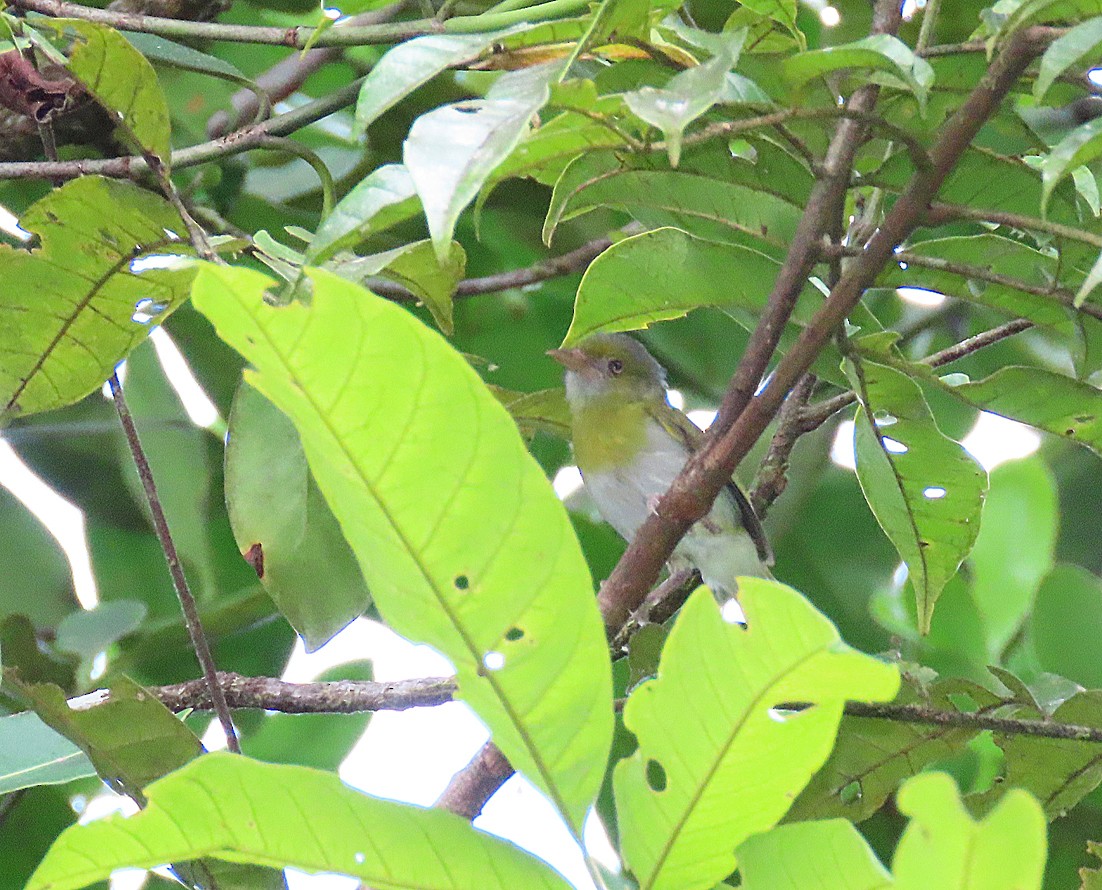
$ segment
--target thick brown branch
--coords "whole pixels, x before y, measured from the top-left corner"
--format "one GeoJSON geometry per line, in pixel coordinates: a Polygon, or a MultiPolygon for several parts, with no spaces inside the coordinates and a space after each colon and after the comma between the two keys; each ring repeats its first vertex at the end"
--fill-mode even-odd
{"type": "Polygon", "coordinates": [[[439,808],[452,812],[469,820],[475,819],[481,812],[486,803],[513,774],[514,770],[500,750],[491,742],[487,742],[467,766],[456,774],[435,804],[439,808]]]}
{"type": "Polygon", "coordinates": [[[1029,29],[1012,37],[992,62],[979,84],[944,127],[930,154],[933,166],[916,174],[862,251],[850,264],[828,298],[777,367],[764,391],[752,395],[780,336],[775,324],[786,319],[810,269],[817,245],[807,243],[807,238],[821,239],[829,219],[827,206],[814,213],[820,224],[801,226],[791,251],[793,259],[785,263],[759,328],[731,383],[724,405],[726,424],[718,422],[703,448],[689,461],[640,530],[598,596],[610,635],[616,632],[651,587],[678,542],[693,524],[705,515],[721,489],[780,408],[789,391],[805,372],[907,236],[921,223],[930,201],[984,122],[988,120],[1044,44],[1029,29]]]}

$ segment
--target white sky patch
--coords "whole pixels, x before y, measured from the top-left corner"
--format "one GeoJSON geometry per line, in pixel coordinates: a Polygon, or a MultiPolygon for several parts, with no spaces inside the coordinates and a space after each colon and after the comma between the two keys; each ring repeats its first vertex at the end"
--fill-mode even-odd
{"type": "Polygon", "coordinates": [[[0,205],[0,230],[11,237],[21,241],[27,241],[33,237],[32,233],[19,226],[17,218],[12,212],[2,205],[0,205]]]}
{"type": "MultiPolygon", "coordinates": [[[[1027,457],[1037,451],[1041,443],[1041,436],[1037,431],[1021,423],[987,412],[981,412],[973,428],[960,442],[989,472],[1002,463],[1027,457]]],[[[854,433],[854,422],[847,419],[840,424],[831,448],[831,459],[838,466],[852,470],[856,467],[853,439],[854,433]]],[[[885,439],[890,452],[901,453],[902,444],[890,439],[885,439]]]]}
{"type": "Polygon", "coordinates": [[[824,27],[831,28],[838,26],[841,22],[841,14],[839,10],[832,6],[826,6],[820,11],[819,16],[820,20],[824,27]]]}
{"type": "Polygon", "coordinates": [[[1097,86],[1102,86],[1102,68],[1092,68],[1087,75],[1089,80],[1097,86]]]}
{"type": "Polygon", "coordinates": [[[901,11],[902,18],[906,21],[910,21],[918,10],[924,8],[926,4],[925,0],[904,0],[901,11]]]}
{"type": "Polygon", "coordinates": [[[671,406],[678,410],[684,410],[685,402],[684,395],[680,390],[674,389],[667,390],[667,400],[671,406]]]}
{"type": "Polygon", "coordinates": [[[697,409],[688,412],[687,415],[694,424],[703,430],[707,430],[714,421],[718,414],[718,411],[710,409],[697,409]]]}
{"type": "Polygon", "coordinates": [[[192,422],[198,427],[211,428],[220,422],[221,418],[218,410],[201,386],[180,350],[169,334],[162,327],[156,327],[149,334],[161,364],[171,385],[179,398],[192,422]]]}
{"type": "Polygon", "coordinates": [[[0,440],[0,482],[35,515],[55,538],[68,560],[72,573],[75,594],[80,605],[86,609],[94,608],[99,601],[86,541],[84,515],[82,511],[59,494],[26,465],[9,443],[0,440]]]}
{"type": "Polygon", "coordinates": [[[560,468],[556,473],[552,483],[553,489],[561,501],[565,501],[584,487],[584,483],[578,467],[568,465],[560,468]]]}
{"type": "Polygon", "coordinates": [[[928,289],[911,287],[901,287],[896,289],[897,296],[904,301],[913,305],[925,308],[936,308],[940,306],[946,301],[947,297],[942,293],[928,289]]]}

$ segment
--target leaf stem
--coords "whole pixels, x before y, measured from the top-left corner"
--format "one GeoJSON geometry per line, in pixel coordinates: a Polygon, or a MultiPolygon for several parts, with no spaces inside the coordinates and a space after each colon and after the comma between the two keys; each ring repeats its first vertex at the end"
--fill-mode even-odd
{"type": "Polygon", "coordinates": [[[114,403],[149,506],[155,531],[162,548],[183,613],[191,642],[202,670],[218,720],[225,734],[228,748],[235,753],[240,753],[240,746],[223,690],[218,678],[211,651],[200,620],[196,602],[191,592],[170,531],[157,491],[151,467],[140,441],[137,429],[126,402],[117,373],[113,373],[108,382],[114,403]]]}

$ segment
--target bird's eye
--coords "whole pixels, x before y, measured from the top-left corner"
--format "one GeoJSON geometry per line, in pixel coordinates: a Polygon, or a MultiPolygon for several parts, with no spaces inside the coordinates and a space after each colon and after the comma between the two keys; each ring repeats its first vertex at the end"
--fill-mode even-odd
{"type": "Polygon", "coordinates": [[[623,362],[618,359],[611,359],[608,363],[608,370],[614,375],[619,375],[623,370],[623,362]]]}

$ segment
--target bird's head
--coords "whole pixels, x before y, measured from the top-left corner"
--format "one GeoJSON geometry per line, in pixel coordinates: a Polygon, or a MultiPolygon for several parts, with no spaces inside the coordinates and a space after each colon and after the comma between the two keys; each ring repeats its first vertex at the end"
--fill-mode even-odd
{"type": "Polygon", "coordinates": [[[573,407],[595,399],[612,396],[628,401],[664,400],[666,395],[665,371],[641,343],[624,334],[597,334],[587,338],[575,347],[549,350],[548,354],[565,367],[565,382],[567,398],[573,407]]]}

